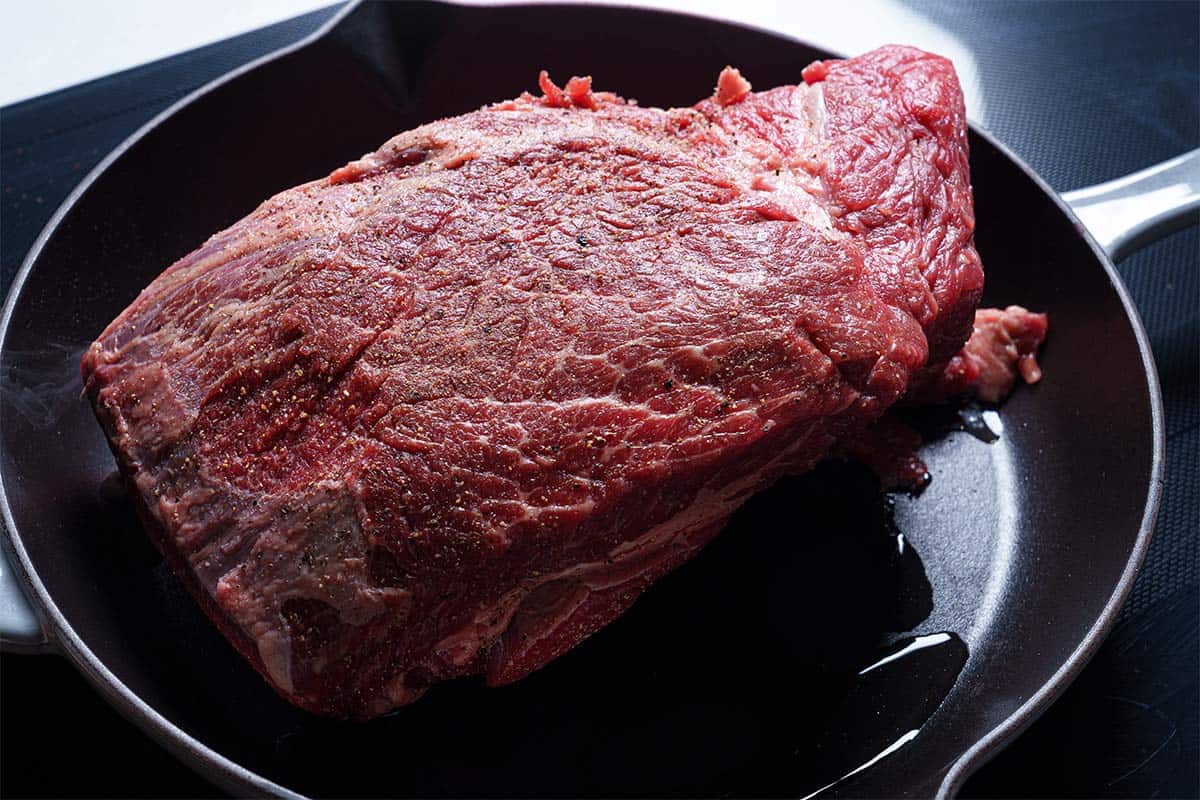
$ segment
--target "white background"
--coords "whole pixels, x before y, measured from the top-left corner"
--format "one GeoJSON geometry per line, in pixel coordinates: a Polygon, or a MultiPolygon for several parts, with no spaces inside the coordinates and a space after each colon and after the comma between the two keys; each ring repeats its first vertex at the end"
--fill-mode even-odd
{"type": "Polygon", "coordinates": [[[332,0],[0,0],[0,106],[191,49],[332,4],[332,0]]]}
{"type": "MultiPolygon", "coordinates": [[[[331,4],[327,0],[0,0],[0,106],[194,48],[331,4]]],[[[790,34],[838,52],[853,54],[887,42],[914,44],[953,58],[960,75],[971,117],[983,121],[983,104],[973,58],[959,41],[894,0],[776,0],[635,0],[632,4],[675,9],[730,19],[790,34]]]]}

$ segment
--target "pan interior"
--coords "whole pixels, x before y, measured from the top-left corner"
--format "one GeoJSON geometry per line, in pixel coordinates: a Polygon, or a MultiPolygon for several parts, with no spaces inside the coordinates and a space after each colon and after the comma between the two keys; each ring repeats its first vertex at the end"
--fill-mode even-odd
{"type": "Polygon", "coordinates": [[[594,7],[482,8],[385,4],[362,7],[327,38],[225,84],[168,118],[124,153],[80,198],[41,249],[15,303],[0,355],[4,491],[28,559],[73,635],[124,684],[186,734],[288,789],[311,794],[488,794],[735,793],[804,794],[829,782],[825,764],[855,766],[892,741],[875,719],[933,712],[900,758],[886,758],[834,789],[849,794],[929,794],[955,758],[1034,695],[1084,639],[1116,586],[1138,538],[1154,456],[1150,388],[1134,329],[1105,270],[1059,208],[1025,172],[983,137],[971,138],[980,250],[988,271],[987,304],[1018,303],[1051,314],[1042,385],[1020,389],[1001,411],[1005,433],[991,445],[956,430],[933,439],[924,451],[935,480],[925,494],[883,507],[871,479],[850,467],[826,467],[814,476],[786,481],[754,501],[708,551],[651,590],[628,615],[543,671],[512,687],[488,691],[472,680],[441,686],[407,711],[362,726],[314,719],[279,700],[217,635],[146,542],[127,506],[101,489],[113,460],[80,391],[77,360],[86,344],[165,266],[278,190],[322,175],[403,129],[532,88],[539,67],[563,78],[579,71],[648,105],[684,104],[709,93],[719,68],[734,63],[760,87],[797,81],[803,65],[824,54],[770,34],[663,13],[594,7]],[[946,682],[939,662],[884,682],[848,712],[841,700],[886,639],[942,632],[960,636],[970,654],[946,682]],[[918,557],[917,569],[881,555],[900,532],[918,557]]]}

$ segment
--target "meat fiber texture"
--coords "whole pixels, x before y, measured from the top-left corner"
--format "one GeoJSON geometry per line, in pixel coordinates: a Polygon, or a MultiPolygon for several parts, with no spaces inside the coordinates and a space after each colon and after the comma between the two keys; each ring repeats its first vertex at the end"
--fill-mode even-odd
{"type": "Polygon", "coordinates": [[[893,45],[850,60],[818,62],[803,70],[804,83],[756,93],[734,69],[721,74],[714,96],[686,109],[643,108],[574,78],[561,90],[542,74],[542,91],[403,133],[328,177],[283,192],[167,269],[102,333],[83,359],[86,389],[153,540],[223,634],[280,694],[307,710],[338,717],[369,718],[411,702],[437,681],[481,672],[492,686],[517,680],[562,654],[629,608],[646,586],[696,553],[748,497],[784,474],[804,472],[903,397],[919,376],[940,376],[968,337],[984,280],[976,250],[963,99],[949,60],[893,45]]]}

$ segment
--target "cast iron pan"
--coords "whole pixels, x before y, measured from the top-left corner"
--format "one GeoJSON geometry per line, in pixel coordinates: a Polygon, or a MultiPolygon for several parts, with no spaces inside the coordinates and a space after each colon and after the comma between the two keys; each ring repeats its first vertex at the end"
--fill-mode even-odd
{"type": "Polygon", "coordinates": [[[720,67],[736,63],[760,88],[795,82],[803,65],[830,54],[770,33],[672,13],[584,6],[476,7],[416,3],[354,6],[315,36],[216,82],[154,120],[106,159],[63,205],[35,245],[9,295],[2,322],[2,506],[15,566],[42,626],[17,630],[18,599],[8,596],[8,645],[57,650],[71,659],[118,709],[213,781],[237,793],[328,795],[810,795],[951,796],[968,773],[1039,714],[1081,668],[1111,624],[1146,550],[1162,480],[1162,418],[1155,370],[1141,325],[1109,261],[1055,194],[1006,150],[977,130],[971,140],[980,250],[988,272],[987,305],[1019,303],[1051,314],[1042,384],[1020,389],[999,412],[1004,433],[991,444],[958,429],[954,409],[917,413],[934,482],[920,498],[884,499],[872,477],[851,465],[830,465],[803,479],[788,480],[754,500],[708,551],[652,589],[630,613],[551,666],[514,686],[490,691],[471,679],[438,687],[417,704],[385,719],[359,725],[316,719],[283,703],[226,645],[145,541],[126,503],[102,485],[114,466],[99,427],[79,393],[78,360],[83,348],[164,267],[280,189],[326,174],[401,130],[530,89],[540,67],[561,78],[580,72],[647,105],[685,105],[707,94],[720,67]],[[905,655],[870,671],[871,663],[903,651],[905,655]]]}

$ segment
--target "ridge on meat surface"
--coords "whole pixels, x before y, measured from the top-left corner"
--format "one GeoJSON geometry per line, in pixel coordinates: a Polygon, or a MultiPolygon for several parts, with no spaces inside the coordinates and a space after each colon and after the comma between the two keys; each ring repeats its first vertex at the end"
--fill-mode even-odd
{"type": "Polygon", "coordinates": [[[561,89],[542,74],[543,96],[518,98],[408,131],[325,178],[283,192],[167,269],[97,339],[82,362],[87,391],[153,540],[225,636],[283,697],[316,713],[366,719],[410,702],[436,681],[481,672],[492,686],[517,680],[568,650],[627,609],[649,584],[696,553],[750,495],[783,475],[810,470],[838,441],[863,429],[923,380],[937,381],[970,334],[984,279],[976,250],[963,101],[950,61],[914,49],[894,46],[804,69],[804,83],[755,93],[735,70],[723,72],[713,98],[680,109],[641,108],[575,77],[561,89]]]}

